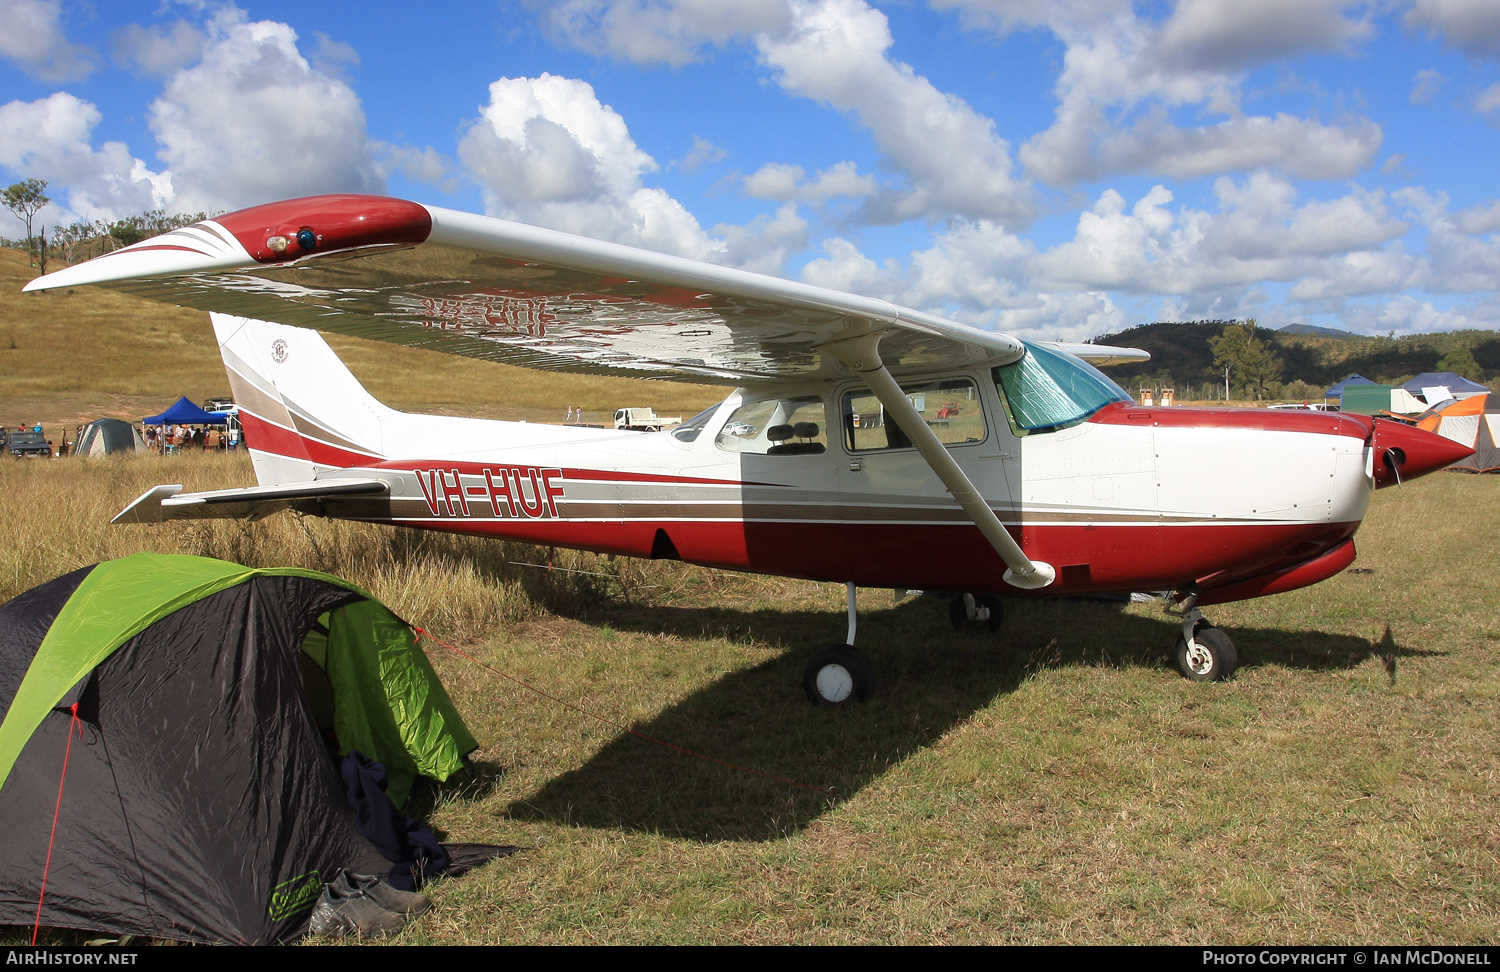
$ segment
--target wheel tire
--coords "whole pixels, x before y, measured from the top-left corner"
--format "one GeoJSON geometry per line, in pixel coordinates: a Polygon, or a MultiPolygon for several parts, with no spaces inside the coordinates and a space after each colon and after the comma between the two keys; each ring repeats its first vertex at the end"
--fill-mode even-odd
{"type": "Polygon", "coordinates": [[[873,665],[863,653],[850,645],[830,645],[817,651],[808,662],[804,672],[803,687],[810,701],[817,705],[828,706],[841,706],[866,701],[874,691],[876,679],[873,665]]]}
{"type": "Polygon", "coordinates": [[[1187,678],[1194,681],[1216,681],[1229,679],[1238,667],[1237,652],[1231,639],[1220,630],[1209,625],[1200,625],[1195,632],[1195,641],[1200,650],[1195,657],[1190,658],[1186,640],[1179,635],[1176,647],[1176,653],[1179,670],[1187,678]]]}
{"type": "Polygon", "coordinates": [[[976,607],[987,609],[988,617],[984,620],[970,620],[968,606],[965,600],[966,594],[960,593],[954,595],[950,601],[950,621],[955,631],[973,633],[998,631],[1002,627],[1004,620],[1004,605],[998,597],[988,594],[980,594],[966,595],[972,598],[976,607]]]}

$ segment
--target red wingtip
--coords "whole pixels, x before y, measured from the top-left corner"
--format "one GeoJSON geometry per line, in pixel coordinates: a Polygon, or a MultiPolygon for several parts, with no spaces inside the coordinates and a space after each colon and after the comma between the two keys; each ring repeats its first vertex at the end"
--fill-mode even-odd
{"type": "Polygon", "coordinates": [[[432,220],[429,211],[420,204],[390,197],[353,194],[333,194],[298,198],[253,207],[216,217],[214,221],[231,232],[255,261],[272,264],[286,262],[316,252],[324,252],[380,244],[414,244],[424,242],[431,232],[432,220]],[[312,236],[297,237],[306,229],[312,236]]]}

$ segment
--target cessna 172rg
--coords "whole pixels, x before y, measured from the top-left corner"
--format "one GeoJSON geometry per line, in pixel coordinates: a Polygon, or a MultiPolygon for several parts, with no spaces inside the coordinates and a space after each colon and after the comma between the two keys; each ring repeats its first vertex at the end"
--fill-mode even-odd
{"type": "Polygon", "coordinates": [[[1023,341],[873,299],[383,196],[323,195],[263,205],[195,224],[33,280],[26,291],[93,284],[210,311],[260,485],[198,494],[160,485],[131,504],[115,522],[217,517],[258,518],[283,509],[847,584],[848,642],[815,653],[803,681],[815,702],[864,699],[874,679],[868,661],[854,647],[856,586],[952,591],[954,622],[998,626],[1001,594],[1027,597],[1170,589],[1169,609],[1182,618],[1177,661],[1190,679],[1225,678],[1237,665],[1233,642],[1201,616],[1201,606],[1299,589],[1345,569],[1373,489],[1440,468],[1471,453],[1448,439],[1376,417],[1253,409],[1142,408],[1094,366],[1147,359],[1144,351],[1023,341]],[[723,402],[670,431],[642,433],[398,413],[372,398],[318,335],[318,329],[544,369],[726,384],[734,389],[723,402]]]}

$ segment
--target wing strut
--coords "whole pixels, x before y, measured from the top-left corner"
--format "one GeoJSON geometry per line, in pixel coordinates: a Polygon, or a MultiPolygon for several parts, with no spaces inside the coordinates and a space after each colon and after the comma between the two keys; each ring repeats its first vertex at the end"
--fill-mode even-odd
{"type": "Polygon", "coordinates": [[[889,416],[893,417],[940,480],[996,551],[1007,566],[1003,579],[1013,586],[1024,589],[1038,589],[1050,585],[1056,577],[1052,565],[1030,560],[1000,522],[994,512],[937,436],[922,418],[885,366],[879,354],[879,344],[883,332],[871,332],[834,340],[822,345],[819,350],[834,355],[864,377],[889,416]]]}

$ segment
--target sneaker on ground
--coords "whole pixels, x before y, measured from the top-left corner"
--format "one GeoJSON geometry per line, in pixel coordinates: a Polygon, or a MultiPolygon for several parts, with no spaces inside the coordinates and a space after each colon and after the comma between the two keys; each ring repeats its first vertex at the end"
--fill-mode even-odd
{"type": "Polygon", "coordinates": [[[399,931],[407,921],[406,916],[387,910],[363,893],[341,894],[333,881],[325,885],[309,921],[310,934],[334,937],[355,936],[365,939],[379,937],[399,931]]]}
{"type": "Polygon", "coordinates": [[[409,892],[395,888],[378,876],[358,874],[346,870],[339,873],[333,883],[341,894],[348,896],[357,892],[362,893],[384,909],[399,914],[409,916],[425,912],[430,906],[430,900],[419,892],[409,892]]]}

